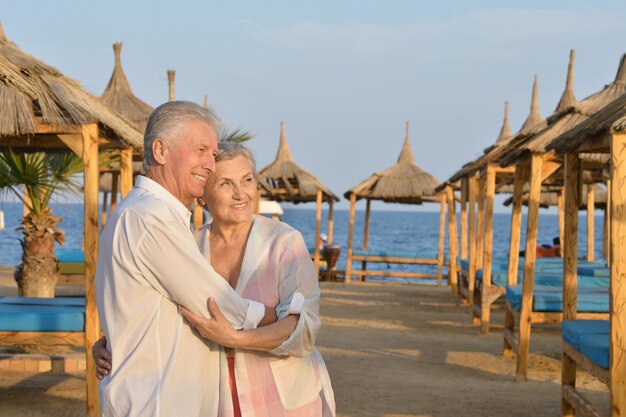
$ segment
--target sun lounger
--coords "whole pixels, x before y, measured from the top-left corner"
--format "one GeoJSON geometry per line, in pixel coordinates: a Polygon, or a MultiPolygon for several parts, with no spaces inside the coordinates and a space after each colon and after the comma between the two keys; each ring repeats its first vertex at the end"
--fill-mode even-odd
{"type": "Polygon", "coordinates": [[[62,251],[57,251],[55,255],[59,261],[59,271],[60,275],[56,285],[80,285],[85,283],[85,267],[84,252],[77,250],[64,250],[62,251]]]}
{"type": "MultiPolygon", "coordinates": [[[[517,354],[517,374],[519,379],[525,379],[526,372],[532,324],[543,323],[561,323],[563,319],[563,285],[562,280],[556,285],[547,285],[541,282],[541,274],[536,274],[539,279],[532,288],[532,295],[523,293],[523,285],[506,286],[504,345],[503,355],[517,354]],[[532,300],[528,313],[522,313],[524,307],[523,303],[532,300]],[[516,322],[519,323],[519,340],[515,335],[516,322]]],[[[604,277],[598,277],[578,276],[577,307],[579,319],[595,319],[606,320],[609,316],[609,295],[608,280],[604,277]]]]}
{"type": "Polygon", "coordinates": [[[571,371],[580,368],[593,375],[608,386],[609,380],[608,368],[609,364],[609,344],[610,322],[606,320],[576,320],[574,321],[563,321],[562,326],[563,350],[563,359],[564,375],[572,373],[573,379],[567,383],[562,384],[562,399],[576,409],[596,410],[594,406],[576,390],[576,372],[571,371]]]}
{"type": "Polygon", "coordinates": [[[0,301],[0,345],[59,345],[84,346],[85,306],[85,298],[40,298],[2,297],[0,301]]]}
{"type": "MultiPolygon", "coordinates": [[[[366,276],[390,277],[399,278],[436,279],[440,284],[442,271],[436,273],[426,272],[400,271],[367,270],[367,263],[380,263],[393,264],[416,265],[431,265],[435,266],[439,265],[440,261],[435,253],[427,253],[407,251],[399,251],[381,250],[377,251],[371,250],[358,250],[354,249],[352,253],[352,262],[362,262],[362,269],[351,269],[351,274],[358,275],[363,282],[366,276]]],[[[442,265],[448,265],[446,256],[444,257],[442,265]]]]}

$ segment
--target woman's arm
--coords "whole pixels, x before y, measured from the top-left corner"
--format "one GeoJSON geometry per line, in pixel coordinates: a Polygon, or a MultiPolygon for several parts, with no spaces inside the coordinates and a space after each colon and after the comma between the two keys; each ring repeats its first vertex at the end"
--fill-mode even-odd
{"type": "Polygon", "coordinates": [[[203,337],[226,347],[262,351],[270,351],[275,349],[288,339],[295,329],[298,322],[298,315],[290,315],[283,319],[266,326],[254,329],[239,331],[235,330],[228,322],[223,315],[214,299],[210,298],[207,304],[208,309],[212,317],[211,319],[207,319],[199,315],[193,313],[181,306],[180,309],[182,313],[191,326],[203,337]]]}

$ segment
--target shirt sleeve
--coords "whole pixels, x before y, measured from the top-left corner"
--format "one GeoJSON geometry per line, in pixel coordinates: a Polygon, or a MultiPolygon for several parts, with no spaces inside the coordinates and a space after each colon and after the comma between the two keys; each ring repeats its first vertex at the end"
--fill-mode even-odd
{"type": "Polygon", "coordinates": [[[300,309],[300,316],[295,329],[287,340],[269,353],[279,356],[287,355],[301,357],[309,354],[312,350],[321,325],[319,314],[319,308],[320,294],[319,285],[314,266],[304,240],[299,232],[293,230],[276,248],[281,252],[278,258],[280,266],[279,294],[280,300],[277,310],[278,319],[283,318],[290,314],[289,309],[294,307],[294,300],[302,296],[304,300],[300,309]]]}
{"type": "MultiPolygon", "coordinates": [[[[207,318],[211,317],[206,306],[208,298],[213,297],[228,321],[237,329],[246,329],[255,328],[264,316],[265,308],[261,303],[243,298],[235,292],[225,279],[218,274],[200,252],[190,231],[179,220],[160,220],[148,225],[142,225],[145,231],[135,250],[135,258],[145,277],[154,288],[168,298],[194,312],[207,318]]],[[[132,227],[132,223],[143,219],[132,219],[133,215],[127,215],[124,223],[126,227],[132,227]]]]}

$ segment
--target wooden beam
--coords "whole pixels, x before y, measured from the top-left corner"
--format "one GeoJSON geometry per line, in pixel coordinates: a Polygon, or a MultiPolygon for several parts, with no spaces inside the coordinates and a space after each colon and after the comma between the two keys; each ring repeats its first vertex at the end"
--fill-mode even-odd
{"type": "Polygon", "coordinates": [[[449,258],[448,281],[451,287],[453,297],[454,296],[458,296],[458,280],[456,259],[458,254],[457,220],[456,215],[456,203],[454,197],[454,190],[449,184],[446,188],[446,193],[448,209],[448,219],[449,251],[449,258]]]}
{"type": "Polygon", "coordinates": [[[468,220],[469,226],[469,249],[468,282],[468,289],[469,293],[468,306],[471,313],[473,310],[475,283],[477,264],[476,257],[477,247],[476,214],[477,180],[476,176],[470,176],[468,185],[469,203],[469,216],[468,220]]]}
{"type": "Polygon", "coordinates": [[[112,178],[111,203],[110,204],[110,211],[112,214],[117,205],[117,198],[119,186],[119,173],[115,172],[113,172],[112,174],[111,172],[112,178]]]}
{"type": "Polygon", "coordinates": [[[83,139],[80,134],[74,135],[67,134],[65,135],[58,135],[58,138],[73,152],[81,158],[83,154],[83,139]]]}
{"type": "Polygon", "coordinates": [[[328,232],[328,244],[332,244],[334,237],[334,201],[332,197],[329,197],[328,200],[329,209],[328,216],[327,228],[328,232]]]}
{"type": "Polygon", "coordinates": [[[318,189],[316,199],[316,232],[314,242],[315,242],[314,253],[314,263],[316,271],[316,276],[319,277],[320,265],[320,250],[321,236],[320,238],[321,230],[321,221],[322,199],[323,195],[321,190],[318,189]]]}
{"type": "Polygon", "coordinates": [[[557,193],[557,210],[559,230],[559,243],[561,248],[560,251],[560,257],[563,258],[563,254],[564,234],[564,188],[560,188],[562,189],[557,193]]]}
{"type": "Polygon", "coordinates": [[[595,206],[594,185],[592,184],[587,184],[587,196],[586,194],[587,202],[587,261],[593,261],[595,248],[594,247],[595,230],[594,217],[595,206]]]}
{"type": "Polygon", "coordinates": [[[85,267],[85,297],[86,301],[85,326],[86,369],[87,387],[87,413],[89,417],[99,415],[98,394],[98,382],[95,376],[95,364],[90,353],[92,345],[99,339],[101,334],[96,302],[95,275],[98,252],[98,210],[99,206],[98,201],[99,164],[98,157],[98,128],[96,123],[82,126],[84,181],[84,245],[85,267]]]}
{"type": "MultiPolygon", "coordinates": [[[[489,292],[491,287],[493,244],[493,221],[494,201],[496,177],[496,170],[494,164],[488,164],[485,173],[485,210],[484,219],[485,223],[484,240],[483,265],[483,280],[481,294],[489,292]]],[[[489,331],[491,306],[490,303],[486,303],[481,302],[481,332],[486,335],[489,331]]]]}
{"type": "Polygon", "coordinates": [[[485,229],[485,215],[484,211],[485,203],[485,187],[486,183],[484,174],[478,178],[477,199],[477,221],[476,244],[476,269],[483,269],[483,260],[485,229]]]}
{"type": "MultiPolygon", "coordinates": [[[[369,246],[368,247],[369,241],[370,224],[371,206],[371,200],[368,198],[366,201],[365,219],[364,224],[363,242],[362,247],[363,250],[367,250],[369,246]]],[[[367,266],[367,261],[362,261],[361,266],[361,270],[366,270],[367,266]]]]}
{"type": "Polygon", "coordinates": [[[610,178],[606,181],[607,189],[607,193],[606,197],[607,203],[605,209],[605,213],[606,225],[605,232],[606,250],[605,259],[609,268],[611,264],[610,243],[610,235],[611,213],[611,191],[612,187],[610,178]]]}
{"type": "Polygon", "coordinates": [[[610,276],[610,347],[609,370],[611,406],[611,417],[626,416],[626,285],[623,285],[626,281],[626,134],[613,134],[611,140],[611,223],[610,246],[611,259],[610,276]]]}
{"type": "Polygon", "coordinates": [[[517,357],[516,380],[527,380],[528,357],[530,344],[531,326],[531,320],[533,300],[534,279],[538,226],[539,202],[540,204],[543,156],[534,152],[531,156],[530,188],[529,186],[527,227],[524,266],[524,276],[522,286],[522,301],[520,313],[519,336],[519,349],[517,357]]]}
{"type": "Polygon", "coordinates": [[[516,164],[512,210],[509,249],[509,259],[507,285],[517,285],[518,281],[519,265],[519,253],[521,233],[522,208],[523,200],[523,188],[527,181],[530,173],[528,165],[524,164],[516,164]]]}
{"type": "Polygon", "coordinates": [[[437,256],[437,265],[438,269],[437,276],[437,285],[440,286],[442,285],[443,272],[444,254],[445,228],[446,201],[446,194],[440,194],[440,206],[439,229],[438,249],[437,256]]]}
{"type": "Polygon", "coordinates": [[[133,186],[132,154],[132,149],[128,148],[129,149],[120,149],[120,189],[121,197],[124,198],[131,190],[133,186]]]}
{"type": "Polygon", "coordinates": [[[565,154],[565,161],[564,186],[564,198],[565,202],[564,213],[564,242],[562,242],[562,248],[564,257],[563,276],[563,312],[565,320],[576,320],[577,310],[577,269],[578,247],[578,216],[580,197],[581,164],[577,154],[565,154]]]}
{"type": "Polygon", "coordinates": [[[461,259],[468,259],[468,214],[467,209],[469,197],[468,189],[469,187],[468,182],[468,178],[464,177],[461,182],[461,207],[460,224],[461,233],[460,231],[461,251],[461,259]]]}
{"type": "Polygon", "coordinates": [[[353,242],[355,219],[355,214],[356,194],[352,193],[350,195],[349,224],[348,237],[347,259],[346,263],[345,282],[350,284],[351,280],[351,268],[352,264],[353,242]]]}

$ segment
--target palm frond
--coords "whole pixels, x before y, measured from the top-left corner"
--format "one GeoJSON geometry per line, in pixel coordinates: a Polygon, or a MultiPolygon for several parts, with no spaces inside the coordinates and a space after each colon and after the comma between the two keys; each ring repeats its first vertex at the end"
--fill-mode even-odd
{"type": "Polygon", "coordinates": [[[252,133],[241,130],[243,129],[237,128],[232,130],[228,127],[220,127],[218,134],[219,141],[226,141],[231,142],[242,143],[252,139],[254,136],[252,133]]]}

